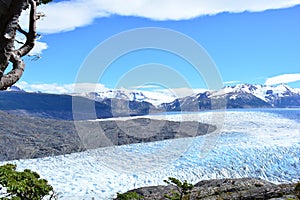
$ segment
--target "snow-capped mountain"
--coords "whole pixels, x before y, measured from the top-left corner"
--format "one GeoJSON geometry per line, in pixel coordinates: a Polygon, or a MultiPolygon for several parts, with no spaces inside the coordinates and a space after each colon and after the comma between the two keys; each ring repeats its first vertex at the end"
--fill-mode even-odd
{"type": "Polygon", "coordinates": [[[169,93],[171,92],[161,91],[157,91],[153,92],[149,91],[134,91],[128,90],[122,89],[124,90],[109,90],[103,91],[78,94],[77,95],[83,96],[96,101],[102,101],[106,99],[120,99],[128,101],[147,102],[151,103],[155,106],[157,106],[163,103],[168,103],[174,101],[177,97],[176,95],[169,93]]]}
{"type": "Polygon", "coordinates": [[[278,107],[300,107],[300,94],[299,90],[295,89],[283,84],[276,86],[255,85],[247,84],[240,84],[233,86],[227,86],[217,91],[209,91],[177,99],[170,103],[165,103],[161,106],[168,111],[194,111],[211,109],[234,108],[245,108],[278,107]]]}
{"type": "Polygon", "coordinates": [[[20,92],[26,92],[24,90],[17,86],[14,85],[12,86],[11,87],[7,89],[7,91],[20,92]]]}
{"type": "Polygon", "coordinates": [[[238,84],[240,85],[233,86],[229,86],[225,87],[213,95],[224,92],[224,94],[225,94],[229,95],[232,100],[238,94],[249,94],[254,96],[258,98],[271,105],[271,107],[296,107],[300,106],[300,94],[299,90],[291,88],[288,85],[282,84],[275,86],[258,85],[244,84],[238,84]]]}
{"type": "Polygon", "coordinates": [[[178,97],[173,93],[166,91],[147,91],[115,90],[109,90],[97,92],[78,94],[78,95],[86,97],[93,100],[100,101],[100,102],[106,99],[121,99],[127,101],[148,102],[157,107],[166,109],[168,111],[178,111],[182,110],[191,111],[195,111],[195,107],[200,110],[207,109],[211,109],[218,104],[224,104],[226,101],[227,108],[236,108],[259,107],[296,107],[300,106],[300,90],[292,88],[287,85],[283,84],[275,86],[244,84],[240,84],[233,86],[227,86],[217,91],[210,91],[200,90],[200,93],[197,93],[182,97],[178,97]]]}
{"type": "Polygon", "coordinates": [[[263,101],[269,102],[276,97],[285,97],[292,96],[300,93],[297,90],[292,88],[287,85],[283,84],[281,84],[277,86],[254,85],[246,84],[239,84],[235,86],[229,86],[225,87],[221,90],[219,91],[223,91],[228,94],[229,93],[248,93],[253,95],[260,99],[265,100],[263,101]]]}
{"type": "MultiPolygon", "coordinates": [[[[193,90],[200,92],[182,97],[177,97],[179,93],[175,94],[166,90],[154,91],[148,91],[112,90],[108,90],[96,92],[65,95],[38,93],[28,93],[19,88],[12,88],[8,91],[0,92],[0,110],[4,110],[12,113],[24,115],[43,117],[48,118],[73,120],[72,101],[79,98],[83,105],[89,102],[95,103],[97,118],[109,118],[113,116],[142,115],[146,115],[152,113],[159,113],[177,111],[186,111],[195,112],[203,110],[230,108],[273,108],[300,107],[300,93],[299,89],[295,89],[283,84],[275,86],[256,85],[246,84],[240,84],[233,86],[227,86],[217,91],[193,90]]],[[[90,118],[84,111],[80,111],[84,117],[82,119],[90,118]]]]}

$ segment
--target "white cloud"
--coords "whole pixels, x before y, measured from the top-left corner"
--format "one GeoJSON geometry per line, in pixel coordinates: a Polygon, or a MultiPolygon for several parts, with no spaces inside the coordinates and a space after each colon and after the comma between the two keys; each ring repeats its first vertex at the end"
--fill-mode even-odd
{"type": "MultiPolygon", "coordinates": [[[[16,82],[16,86],[26,91],[27,92],[37,92],[57,94],[64,94],[79,93],[98,92],[102,91],[115,90],[107,88],[102,84],[87,83],[65,84],[59,84],[55,83],[49,84],[32,84],[24,81],[16,82]]],[[[159,95],[160,93],[168,96],[172,96],[178,98],[184,97],[189,95],[201,93],[202,93],[209,90],[208,89],[204,89],[200,88],[201,89],[183,88],[164,88],[166,89],[158,88],[150,88],[153,89],[149,91],[143,90],[141,91],[146,94],[154,92],[155,94],[159,95]]],[[[129,92],[131,91],[135,91],[135,89],[130,90],[122,88],[117,88],[120,90],[129,92]]]]}
{"type": "Polygon", "coordinates": [[[142,85],[140,86],[135,86],[130,88],[130,89],[137,90],[146,90],[157,89],[162,88],[158,85],[142,85]]]}
{"type": "Polygon", "coordinates": [[[102,84],[85,83],[69,84],[64,84],[62,85],[54,83],[52,84],[31,84],[24,81],[22,81],[17,83],[16,82],[16,86],[26,91],[27,92],[41,92],[45,93],[62,94],[68,94],[76,92],[77,93],[89,92],[102,91],[109,90],[102,84]]]}
{"type": "Polygon", "coordinates": [[[30,51],[30,54],[33,55],[38,55],[42,54],[42,52],[48,48],[48,45],[46,43],[37,41],[36,40],[34,48],[30,51]]]}
{"type": "MultiPolygon", "coordinates": [[[[213,15],[224,12],[231,12],[235,13],[247,11],[254,12],[264,11],[270,9],[277,9],[291,7],[300,4],[300,0],[217,0],[88,0],[74,0],[70,1],[65,1],[43,5],[38,8],[41,12],[45,13],[46,17],[38,21],[38,31],[44,33],[53,33],[72,30],[76,28],[91,24],[96,18],[105,17],[112,15],[131,16],[135,16],[147,18],[154,20],[180,20],[189,19],[205,15],[213,15]]],[[[22,15],[21,24],[25,26],[28,16],[22,15]]]]}
{"type": "Polygon", "coordinates": [[[200,88],[196,89],[190,88],[170,88],[168,89],[162,89],[154,90],[154,91],[160,92],[171,95],[176,96],[176,98],[180,98],[188,96],[195,94],[202,93],[208,91],[209,89],[200,88]]]}
{"type": "Polygon", "coordinates": [[[289,83],[293,82],[300,81],[300,74],[284,74],[282,75],[281,75],[269,78],[265,81],[265,85],[274,85],[284,83],[289,83]]]}
{"type": "MultiPolygon", "coordinates": [[[[32,55],[38,55],[42,54],[42,52],[48,48],[48,47],[47,43],[38,41],[36,41],[35,44],[34,48],[31,50],[29,54],[32,55]]],[[[20,43],[16,42],[15,41],[15,45],[16,49],[21,47],[26,41],[26,40],[25,36],[19,33],[18,32],[16,37],[17,39],[20,43]]]]}
{"type": "Polygon", "coordinates": [[[226,84],[235,84],[240,83],[240,81],[234,80],[232,81],[227,81],[223,82],[224,86],[226,84]]]}
{"type": "Polygon", "coordinates": [[[127,16],[137,16],[144,17],[156,20],[176,20],[189,19],[203,15],[212,15],[224,12],[235,12],[254,11],[252,12],[263,11],[269,9],[275,9],[292,6],[300,3],[298,0],[276,0],[272,1],[264,0],[207,0],[140,0],[103,0],[101,1],[97,0],[99,7],[109,13],[127,16]]]}

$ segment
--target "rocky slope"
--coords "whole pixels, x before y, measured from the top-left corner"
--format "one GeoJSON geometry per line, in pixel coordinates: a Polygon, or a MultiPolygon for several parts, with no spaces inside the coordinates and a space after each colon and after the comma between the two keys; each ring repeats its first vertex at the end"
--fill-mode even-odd
{"type": "MultiPolygon", "coordinates": [[[[250,178],[242,178],[240,179],[231,179],[209,180],[201,181],[194,185],[194,187],[184,200],[196,200],[200,199],[207,200],[252,200],[257,199],[265,200],[263,199],[282,200],[287,199],[291,200],[295,200],[299,199],[300,193],[300,189],[299,184],[296,191],[296,184],[285,184],[277,185],[260,179],[250,178]]],[[[144,197],[141,199],[148,200],[168,200],[164,196],[165,194],[172,195],[172,191],[177,191],[175,186],[171,185],[166,186],[158,186],[146,187],[133,190],[128,192],[135,192],[144,197]]]]}
{"type": "Polygon", "coordinates": [[[102,118],[107,118],[124,116],[145,115],[150,113],[148,112],[156,112],[156,108],[151,104],[147,102],[131,101],[120,99],[104,99],[97,101],[78,96],[38,93],[28,93],[20,91],[2,91],[0,94],[0,110],[6,111],[6,112],[23,116],[37,117],[50,119],[65,120],[80,120],[102,118]],[[74,105],[77,105],[77,109],[74,109],[74,105]]]}
{"type": "Polygon", "coordinates": [[[77,121],[75,126],[74,122],[68,121],[17,116],[0,111],[0,161],[19,159],[24,159],[51,156],[69,154],[67,153],[79,152],[88,149],[103,147],[114,145],[121,145],[135,143],[148,142],[185,137],[191,137],[206,134],[213,131],[217,128],[211,125],[194,122],[176,122],[156,120],[144,119],[129,120],[121,122],[111,121],[102,121],[98,122],[84,121],[77,121]]]}

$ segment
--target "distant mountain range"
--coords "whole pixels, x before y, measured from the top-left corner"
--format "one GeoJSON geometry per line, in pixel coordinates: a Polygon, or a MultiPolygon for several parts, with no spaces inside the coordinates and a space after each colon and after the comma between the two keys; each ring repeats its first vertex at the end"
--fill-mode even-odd
{"type": "Polygon", "coordinates": [[[152,92],[146,91],[140,91],[120,90],[105,90],[107,91],[95,92],[76,94],[72,94],[75,96],[80,96],[88,98],[97,101],[102,101],[106,99],[120,99],[128,101],[147,102],[148,102],[157,107],[158,106],[164,103],[171,102],[175,100],[177,98],[176,95],[167,92],[159,91],[152,92]]]}
{"type": "Polygon", "coordinates": [[[91,100],[90,98],[79,96],[38,93],[29,93],[22,91],[4,91],[0,92],[0,109],[8,113],[24,116],[45,118],[63,120],[74,120],[72,119],[80,120],[100,118],[106,118],[126,116],[143,115],[148,114],[150,110],[159,110],[150,103],[142,101],[128,101],[123,99],[113,98],[98,99],[97,101],[91,100]],[[85,106],[87,105],[94,105],[93,113],[85,106]],[[79,107],[74,114],[73,103],[75,102],[79,107]]]}
{"type": "Polygon", "coordinates": [[[185,111],[192,111],[192,112],[204,110],[228,108],[281,108],[300,107],[300,90],[292,88],[283,84],[276,86],[271,86],[244,84],[239,84],[234,86],[227,86],[217,91],[206,91],[184,97],[178,98],[173,94],[165,93],[161,91],[157,92],[142,91],[112,90],[97,92],[77,94],[60,95],[56,94],[34,93],[28,93],[21,89],[14,86],[8,91],[4,91],[0,92],[0,109],[9,113],[34,117],[38,117],[65,120],[74,120],[72,102],[79,102],[83,109],[76,109],[76,119],[84,119],[105,118],[126,116],[139,115],[143,115],[162,112],[185,111]],[[95,105],[94,113],[84,110],[85,106],[91,103],[95,105]]]}
{"type": "Polygon", "coordinates": [[[239,84],[234,86],[227,86],[217,91],[207,91],[203,93],[200,93],[182,98],[179,98],[169,103],[165,103],[161,105],[166,111],[192,111],[227,108],[281,108],[300,107],[300,89],[294,89],[288,86],[283,84],[276,86],[253,85],[249,84],[239,84]]]}

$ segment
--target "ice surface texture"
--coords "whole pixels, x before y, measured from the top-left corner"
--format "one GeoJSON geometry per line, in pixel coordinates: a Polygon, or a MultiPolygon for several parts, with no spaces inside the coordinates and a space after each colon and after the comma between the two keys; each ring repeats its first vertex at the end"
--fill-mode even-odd
{"type": "Polygon", "coordinates": [[[107,199],[114,197],[117,192],[124,192],[128,190],[144,186],[163,184],[163,180],[170,176],[195,183],[201,180],[216,178],[228,178],[251,177],[261,178],[276,183],[295,182],[300,180],[300,132],[299,109],[267,109],[263,110],[258,109],[254,110],[241,110],[221,112],[207,112],[190,114],[153,116],[149,118],[175,120],[173,121],[188,120],[217,124],[219,129],[210,135],[199,136],[195,138],[187,138],[140,144],[125,145],[86,151],[86,152],[54,157],[49,157],[37,159],[21,160],[10,162],[18,165],[18,169],[22,170],[28,168],[38,172],[52,184],[62,199],[107,199]]]}

